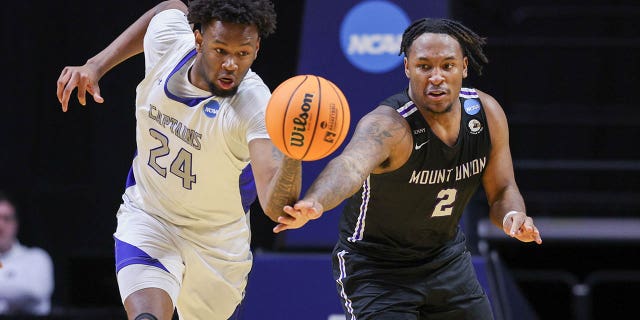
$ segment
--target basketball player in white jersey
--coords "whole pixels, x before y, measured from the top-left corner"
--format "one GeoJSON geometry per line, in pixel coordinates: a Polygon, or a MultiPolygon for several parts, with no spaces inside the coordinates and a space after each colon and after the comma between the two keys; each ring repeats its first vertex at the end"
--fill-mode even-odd
{"type": "Polygon", "coordinates": [[[133,160],[121,206],[117,214],[118,224],[114,235],[117,277],[120,293],[129,319],[171,319],[175,306],[181,319],[228,319],[242,300],[252,257],[250,249],[249,207],[257,195],[264,212],[274,221],[285,214],[281,208],[296,201],[301,189],[301,162],[285,156],[274,147],[265,130],[264,113],[271,91],[250,68],[260,49],[260,40],[275,31],[275,10],[269,0],[190,0],[189,8],[179,0],[162,2],[142,16],[102,51],[82,65],[63,68],[57,83],[57,94],[63,110],[67,110],[72,91],[76,89],[79,102],[85,106],[87,92],[99,103],[103,103],[98,82],[105,73],[123,61],[141,52],[145,55],[145,77],[137,87],[136,108],[136,131],[137,153],[133,160]]]}

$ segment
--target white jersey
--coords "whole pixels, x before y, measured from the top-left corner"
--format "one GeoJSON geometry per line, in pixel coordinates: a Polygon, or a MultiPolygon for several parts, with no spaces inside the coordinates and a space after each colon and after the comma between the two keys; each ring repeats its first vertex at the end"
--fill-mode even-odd
{"type": "Polygon", "coordinates": [[[0,315],[9,314],[20,314],[45,315],[49,313],[51,308],[51,297],[54,287],[54,270],[51,258],[45,250],[35,247],[26,247],[16,241],[11,248],[11,249],[4,253],[0,253],[0,260],[4,264],[0,271],[0,315]]]}
{"type": "Polygon", "coordinates": [[[196,55],[194,35],[183,12],[176,10],[166,10],[156,15],[149,25],[144,41],[145,63],[145,79],[137,86],[136,111],[136,135],[137,151],[127,183],[127,188],[123,197],[125,203],[180,226],[222,226],[245,217],[251,202],[255,200],[256,194],[253,176],[249,169],[249,141],[258,138],[268,138],[264,122],[264,110],[270,97],[270,91],[258,75],[249,70],[235,95],[223,98],[215,96],[192,85],[188,80],[188,71],[196,55]]]}

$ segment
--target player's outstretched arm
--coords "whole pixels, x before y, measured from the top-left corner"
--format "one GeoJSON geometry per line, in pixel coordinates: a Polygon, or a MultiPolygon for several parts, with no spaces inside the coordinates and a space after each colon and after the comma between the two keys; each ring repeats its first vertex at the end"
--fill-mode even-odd
{"type": "Polygon", "coordinates": [[[397,147],[407,138],[407,124],[393,108],[381,106],[363,117],[359,122],[350,141],[341,154],[329,162],[312,184],[304,197],[293,206],[288,206],[283,209],[290,216],[278,218],[279,225],[274,228],[275,233],[285,230],[299,228],[310,219],[316,219],[320,217],[324,210],[329,210],[337,206],[344,200],[358,191],[367,177],[378,169],[382,163],[393,157],[397,147]]]}
{"type": "Polygon", "coordinates": [[[133,56],[143,51],[143,41],[146,30],[151,20],[155,14],[161,11],[169,9],[179,9],[186,13],[187,9],[186,5],[181,1],[177,0],[169,0],[159,4],[145,13],[122,33],[102,51],[88,60],[83,66],[68,66],[63,69],[57,81],[57,97],[64,112],[68,111],[68,102],[73,91],[77,88],[77,96],[78,100],[81,105],[86,105],[86,93],[88,92],[93,98],[95,102],[102,103],[104,100],[100,93],[99,80],[111,69],[120,63],[133,56]]]}
{"type": "Polygon", "coordinates": [[[285,214],[282,208],[286,205],[291,205],[300,197],[302,169],[301,171],[301,161],[284,156],[273,144],[270,139],[254,139],[249,144],[252,170],[255,178],[257,192],[259,201],[264,212],[272,221],[277,222],[279,217],[285,214]]]}
{"type": "Polygon", "coordinates": [[[524,242],[531,242],[542,243],[539,230],[535,226],[531,217],[527,216],[524,201],[516,184],[509,145],[508,126],[506,117],[501,107],[493,97],[478,91],[484,106],[490,132],[492,148],[488,163],[483,176],[483,185],[490,208],[490,217],[493,223],[500,228],[508,235],[524,242]]]}

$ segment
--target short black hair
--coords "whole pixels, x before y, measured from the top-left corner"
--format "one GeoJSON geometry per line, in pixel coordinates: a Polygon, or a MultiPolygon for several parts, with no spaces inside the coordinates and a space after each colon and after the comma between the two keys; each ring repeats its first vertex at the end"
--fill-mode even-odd
{"type": "Polygon", "coordinates": [[[193,0],[189,2],[189,8],[187,17],[189,21],[197,29],[214,21],[219,21],[237,23],[247,25],[256,25],[260,38],[265,38],[276,31],[276,14],[273,3],[268,0],[193,0]]]}
{"type": "Polygon", "coordinates": [[[437,33],[449,35],[457,40],[461,47],[464,56],[468,57],[470,65],[481,75],[483,64],[488,63],[488,59],[484,53],[482,48],[486,43],[486,38],[478,36],[477,34],[457,21],[441,18],[424,18],[415,21],[408,27],[404,31],[401,43],[400,54],[407,56],[409,49],[416,38],[425,33],[437,33]]]}

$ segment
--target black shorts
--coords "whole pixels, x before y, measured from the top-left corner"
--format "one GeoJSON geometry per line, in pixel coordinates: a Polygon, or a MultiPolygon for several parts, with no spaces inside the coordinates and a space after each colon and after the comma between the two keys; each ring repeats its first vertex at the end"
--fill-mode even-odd
{"type": "Polygon", "coordinates": [[[493,319],[492,309],[487,297],[477,278],[469,252],[465,251],[443,261],[431,262],[408,262],[386,261],[369,258],[361,254],[349,252],[338,245],[334,250],[332,258],[333,273],[337,288],[347,320],[386,319],[400,320],[437,319],[469,319],[478,320],[493,319]]]}

